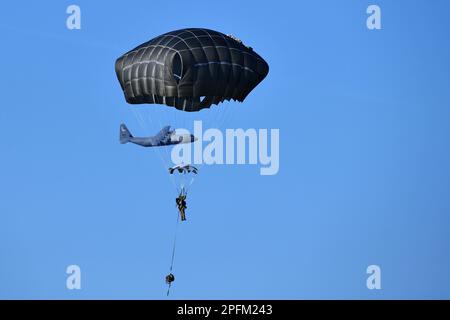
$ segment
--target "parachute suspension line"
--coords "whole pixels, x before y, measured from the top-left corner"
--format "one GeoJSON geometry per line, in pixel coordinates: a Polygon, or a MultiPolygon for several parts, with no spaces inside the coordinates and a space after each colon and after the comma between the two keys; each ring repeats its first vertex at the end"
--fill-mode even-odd
{"type": "MultiPolygon", "coordinates": [[[[147,127],[144,119],[143,119],[141,114],[133,108],[132,109],[133,114],[141,127],[146,133],[146,134],[150,134],[149,130],[148,129],[148,125],[147,127]]],[[[157,152],[159,157],[163,164],[164,166],[164,160],[161,156],[157,147],[152,149],[156,149],[156,153],[157,152]]]]}
{"type": "Polygon", "coordinates": [[[184,190],[187,192],[192,184],[193,184],[195,178],[195,174],[182,173],[182,185],[184,186],[184,190]]]}
{"type": "Polygon", "coordinates": [[[172,272],[173,270],[174,260],[175,256],[176,246],[177,234],[180,217],[177,213],[177,220],[175,230],[173,245],[172,250],[171,260],[170,267],[169,271],[172,272]]]}
{"type": "Polygon", "coordinates": [[[230,111],[227,116],[228,116],[226,120],[224,121],[228,124],[232,122],[236,113],[236,109],[234,109],[230,111]]]}
{"type": "MultiPolygon", "coordinates": [[[[147,134],[151,134],[150,133],[147,126],[145,121],[140,113],[133,108],[132,108],[134,116],[141,127],[147,134]]],[[[158,157],[161,162],[161,163],[164,168],[168,168],[167,163],[164,159],[159,150],[159,147],[155,147],[151,149],[157,149],[152,151],[158,154],[158,157]]],[[[173,182],[173,177],[170,177],[170,180],[176,189],[176,185],[174,180],[173,182]]],[[[152,126],[151,119],[150,115],[148,118],[150,123],[151,128],[152,126]]]]}
{"type": "Polygon", "coordinates": [[[221,120],[226,112],[228,111],[228,106],[218,106],[215,108],[216,114],[213,120],[213,123],[215,127],[220,130],[221,129],[219,124],[221,123],[221,120]]]}
{"type": "Polygon", "coordinates": [[[218,106],[217,110],[217,114],[214,120],[216,126],[220,129],[221,129],[220,125],[225,115],[228,111],[230,106],[221,105],[223,106],[218,106]]]}
{"type": "MultiPolygon", "coordinates": [[[[168,165],[168,160],[164,155],[165,150],[162,151],[161,152],[159,147],[156,147],[156,149],[158,153],[163,161],[165,166],[167,167],[168,165]]],[[[156,126],[156,123],[155,123],[150,115],[150,114],[147,115],[148,121],[149,121],[151,126],[156,126]]],[[[160,124],[158,128],[161,129],[164,127],[161,125],[161,121],[159,119],[159,124],[160,124]]]]}
{"type": "MultiPolygon", "coordinates": [[[[165,148],[167,147],[163,147],[164,150],[161,151],[163,159],[164,159],[165,164],[167,167],[167,168],[171,166],[171,164],[169,154],[167,149],[165,148]]],[[[163,125],[160,117],[157,117],[159,125],[159,128],[163,128],[166,124],[163,125]]],[[[150,115],[148,116],[150,123],[155,123],[156,126],[155,120],[154,122],[150,115]]]]}
{"type": "Polygon", "coordinates": [[[229,115],[233,113],[234,109],[232,110],[229,109],[236,107],[232,105],[228,105],[222,113],[221,112],[218,121],[217,119],[218,125],[217,123],[218,127],[222,129],[223,126],[227,123],[228,123],[229,117],[229,115]]]}
{"type": "MultiPolygon", "coordinates": [[[[180,217],[180,216],[177,212],[177,219],[175,229],[173,244],[172,250],[171,261],[170,265],[169,274],[172,274],[174,262],[176,247],[176,242],[177,238],[178,228],[180,217]]],[[[170,289],[171,287],[171,283],[168,284],[167,296],[169,296],[170,289]]]]}
{"type": "MultiPolygon", "coordinates": [[[[165,154],[166,164],[168,165],[166,169],[172,166],[171,155],[171,151],[172,147],[167,146],[165,147],[164,147],[163,151],[165,154]]],[[[159,120],[160,126],[163,127],[163,123],[162,125],[160,118],[159,120]]],[[[175,128],[171,128],[172,130],[175,128]]],[[[169,125],[171,125],[170,123],[169,125]]]]}
{"type": "Polygon", "coordinates": [[[193,184],[195,177],[196,176],[192,176],[187,188],[188,188],[193,184]]]}
{"type": "MultiPolygon", "coordinates": [[[[146,133],[150,135],[151,133],[146,124],[146,122],[143,118],[140,112],[139,112],[133,108],[132,109],[133,115],[134,115],[137,121],[141,127],[146,133]]],[[[169,167],[159,149],[159,147],[155,147],[151,149],[156,149],[155,153],[157,153],[163,167],[166,169],[169,167]]],[[[151,115],[150,117],[150,113],[147,118],[148,118],[150,125],[150,127],[153,127],[151,115]]],[[[174,187],[176,188],[176,186],[175,182],[171,176],[170,180],[174,187]]]]}
{"type": "Polygon", "coordinates": [[[205,119],[208,123],[208,124],[211,128],[215,128],[220,130],[224,129],[222,127],[225,123],[226,117],[229,112],[230,106],[223,106],[219,104],[219,105],[215,106],[211,106],[209,112],[206,114],[205,119]]]}
{"type": "Polygon", "coordinates": [[[189,190],[195,179],[195,175],[191,175],[189,180],[188,175],[189,174],[184,173],[180,175],[180,189],[178,190],[178,194],[179,194],[183,191],[184,191],[186,195],[189,190]]]}
{"type": "MultiPolygon", "coordinates": [[[[165,162],[165,169],[167,169],[172,166],[171,155],[171,153],[168,146],[165,146],[163,151],[161,152],[165,153],[165,158],[163,154],[162,158],[164,158],[165,162]]],[[[176,183],[175,179],[171,173],[170,175],[170,179],[175,189],[178,191],[177,183],[176,183]]],[[[158,118],[159,125],[162,129],[163,125],[160,118],[158,118]]],[[[152,120],[149,114],[149,121],[152,122],[156,122],[152,120]]],[[[175,129],[177,128],[173,128],[171,129],[175,129]]]]}

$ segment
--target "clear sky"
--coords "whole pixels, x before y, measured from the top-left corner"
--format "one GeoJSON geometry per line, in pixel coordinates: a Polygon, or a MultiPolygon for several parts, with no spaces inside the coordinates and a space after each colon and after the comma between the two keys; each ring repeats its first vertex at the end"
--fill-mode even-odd
{"type": "MultiPolygon", "coordinates": [[[[2,41],[1,57],[0,222],[0,298],[117,299],[166,299],[164,277],[168,273],[176,217],[175,192],[157,151],[118,143],[118,125],[124,121],[134,134],[144,134],[121,91],[114,70],[115,59],[137,45],[163,33],[185,27],[204,27],[235,35],[254,48],[271,65],[268,77],[241,103],[224,103],[219,108],[231,108],[226,128],[280,128],[280,171],[274,176],[259,176],[259,166],[202,166],[188,197],[188,221],[180,226],[174,270],[176,278],[170,298],[252,298],[285,299],[322,298],[450,298],[450,87],[449,0],[385,1],[282,1],[76,1],[11,1],[3,3],[0,18],[2,41]],[[382,7],[382,31],[366,29],[366,7],[372,3],[382,7]],[[66,290],[66,266],[73,264],[81,266],[82,290],[66,290]],[[373,264],[382,267],[382,290],[366,289],[366,267],[373,264]],[[66,29],[66,7],[74,3],[81,7],[81,30],[66,29]]],[[[152,109],[160,122],[168,118],[165,107],[152,109]]]]}

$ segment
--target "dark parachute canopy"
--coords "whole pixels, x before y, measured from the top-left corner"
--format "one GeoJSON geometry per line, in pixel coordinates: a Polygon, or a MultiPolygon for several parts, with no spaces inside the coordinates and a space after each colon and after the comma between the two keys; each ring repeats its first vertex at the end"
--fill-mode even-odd
{"type": "Polygon", "coordinates": [[[189,28],[170,32],[157,37],[145,43],[126,53],[117,59],[115,66],[116,73],[127,102],[131,104],[163,104],[174,107],[183,111],[197,111],[231,99],[242,102],[245,98],[265,77],[268,73],[269,67],[265,60],[250,48],[244,45],[240,40],[213,30],[194,28],[189,28]]]}
{"type": "Polygon", "coordinates": [[[178,165],[171,167],[168,169],[170,174],[172,174],[176,171],[181,174],[187,174],[192,172],[195,174],[199,173],[198,172],[198,169],[195,167],[191,165],[186,165],[180,164],[182,165],[178,165]]]}

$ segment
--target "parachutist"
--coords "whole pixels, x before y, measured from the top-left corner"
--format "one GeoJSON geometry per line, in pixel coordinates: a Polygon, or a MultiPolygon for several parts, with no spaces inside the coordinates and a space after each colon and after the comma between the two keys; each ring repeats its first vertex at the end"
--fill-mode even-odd
{"type": "Polygon", "coordinates": [[[165,278],[166,284],[170,285],[175,279],[174,275],[172,273],[168,274],[165,278]]]}
{"type": "Polygon", "coordinates": [[[176,204],[178,208],[182,222],[186,220],[185,211],[187,209],[186,200],[186,196],[187,196],[184,190],[185,189],[182,189],[179,195],[176,199],[176,204]]]}

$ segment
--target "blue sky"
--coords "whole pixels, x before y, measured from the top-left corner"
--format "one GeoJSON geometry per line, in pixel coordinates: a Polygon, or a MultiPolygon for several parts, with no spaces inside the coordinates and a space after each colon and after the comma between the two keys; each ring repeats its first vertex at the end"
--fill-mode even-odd
{"type": "MultiPolygon", "coordinates": [[[[34,2],[4,2],[0,16],[2,43],[0,64],[2,137],[0,144],[0,298],[67,299],[165,299],[164,277],[168,271],[176,217],[174,202],[175,191],[156,151],[118,143],[118,125],[124,121],[135,134],[144,134],[123,96],[114,72],[114,59],[135,46],[165,32],[186,27],[204,27],[235,35],[251,46],[271,65],[269,75],[242,104],[228,102],[219,107],[232,109],[227,128],[280,128],[280,172],[274,176],[259,176],[259,166],[202,166],[188,197],[188,221],[180,226],[174,271],[176,278],[170,298],[337,299],[450,298],[449,218],[450,206],[450,59],[448,1],[239,1],[129,1],[122,3],[84,1],[34,2]],[[82,290],[66,290],[66,266],[77,263],[82,270],[82,290]],[[382,30],[371,31],[366,28],[367,5],[378,4],[382,11],[382,30]],[[82,11],[82,30],[66,29],[66,7],[75,2],[82,11]],[[373,263],[382,269],[382,290],[366,289],[366,268],[373,263]]],[[[151,109],[155,116],[167,120],[164,108],[151,109]]]]}

